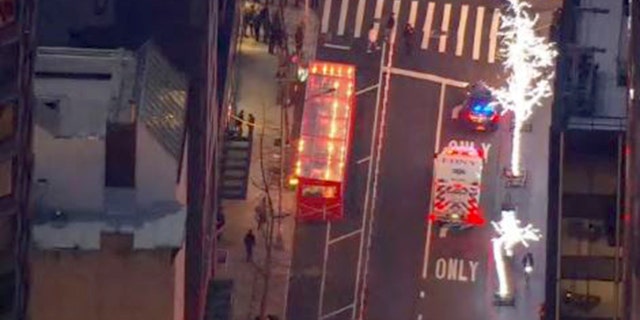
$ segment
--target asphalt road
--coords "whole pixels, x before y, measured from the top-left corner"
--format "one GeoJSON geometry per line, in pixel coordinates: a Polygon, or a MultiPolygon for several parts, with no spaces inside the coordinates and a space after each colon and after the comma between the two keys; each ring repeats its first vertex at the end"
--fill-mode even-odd
{"type": "Polygon", "coordinates": [[[492,49],[492,25],[494,10],[501,0],[477,0],[466,4],[440,1],[381,1],[381,10],[376,10],[377,0],[328,0],[320,5],[321,38],[316,59],[356,64],[358,89],[377,83],[380,52],[366,53],[367,33],[371,25],[377,22],[384,24],[395,5],[397,33],[392,62],[393,71],[388,88],[382,87],[381,97],[387,96],[386,109],[382,118],[382,151],[379,159],[374,156],[372,165],[377,169],[378,184],[375,191],[367,173],[368,162],[357,164],[370,154],[375,107],[375,90],[357,97],[357,109],[346,196],[345,220],[332,224],[328,238],[326,224],[298,224],[290,290],[288,319],[314,319],[336,313],[324,319],[350,319],[359,298],[356,285],[365,283],[364,310],[367,319],[436,319],[492,319],[494,282],[490,254],[490,241],[493,231],[490,225],[457,233],[450,231],[443,238],[436,228],[431,229],[427,260],[425,256],[425,245],[429,229],[425,218],[429,210],[433,161],[437,139],[442,147],[452,140],[463,140],[492,144],[483,174],[481,204],[488,220],[496,220],[502,200],[499,191],[501,166],[499,162],[502,141],[509,141],[507,125],[494,133],[475,133],[461,128],[451,118],[451,109],[462,101],[465,92],[458,86],[481,79],[493,85],[500,83],[500,66],[494,59],[496,51],[492,49]],[[408,21],[416,21],[412,53],[406,52],[402,29],[408,21]],[[367,243],[369,233],[367,216],[363,224],[364,207],[372,211],[371,249],[359,254],[362,242],[367,243]],[[361,238],[360,233],[325,248],[326,241],[362,229],[365,237],[361,238]],[[374,201],[365,206],[364,198],[368,189],[374,201]],[[423,42],[425,25],[430,25],[431,31],[423,42]],[[461,20],[466,20],[465,33],[459,33],[461,20]],[[449,20],[448,31],[442,32],[443,20],[449,20]],[[317,272],[309,276],[299,276],[312,269],[317,272]],[[327,255],[325,276],[323,261],[327,255]],[[426,260],[427,274],[423,275],[426,260]],[[367,280],[358,281],[358,275],[367,280]]]}

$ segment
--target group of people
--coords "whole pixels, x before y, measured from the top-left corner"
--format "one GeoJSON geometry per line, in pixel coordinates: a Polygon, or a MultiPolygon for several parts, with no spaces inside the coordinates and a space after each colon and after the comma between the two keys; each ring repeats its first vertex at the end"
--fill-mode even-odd
{"type": "MultiPolygon", "coordinates": [[[[413,51],[413,47],[415,42],[415,30],[414,26],[410,23],[406,23],[402,33],[404,41],[405,48],[405,52],[410,55],[413,51]]],[[[367,52],[370,53],[375,50],[380,50],[379,39],[379,27],[375,23],[371,25],[368,34],[368,41],[367,52]]],[[[391,12],[391,14],[387,20],[384,31],[384,37],[382,40],[384,43],[390,41],[391,34],[395,26],[395,14],[391,12]]]]}
{"type": "Polygon", "coordinates": [[[252,3],[248,3],[244,8],[243,15],[243,33],[244,37],[252,37],[258,42],[268,43],[269,53],[274,54],[278,48],[285,48],[286,44],[286,32],[282,16],[277,11],[270,14],[269,6],[256,2],[252,3]]]}
{"type": "Polygon", "coordinates": [[[244,125],[246,124],[248,129],[248,133],[247,137],[252,139],[255,126],[255,122],[256,120],[255,116],[250,112],[246,121],[245,120],[245,115],[244,110],[240,110],[233,119],[235,124],[234,129],[234,134],[240,137],[244,136],[244,125]]]}

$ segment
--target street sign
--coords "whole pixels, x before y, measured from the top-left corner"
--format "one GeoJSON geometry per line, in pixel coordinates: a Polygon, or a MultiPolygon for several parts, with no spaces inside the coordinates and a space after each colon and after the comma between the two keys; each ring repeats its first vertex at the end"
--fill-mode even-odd
{"type": "Polygon", "coordinates": [[[469,282],[475,282],[477,278],[477,270],[479,265],[479,261],[474,261],[455,258],[438,258],[436,261],[436,265],[434,269],[436,279],[446,281],[469,282]]]}

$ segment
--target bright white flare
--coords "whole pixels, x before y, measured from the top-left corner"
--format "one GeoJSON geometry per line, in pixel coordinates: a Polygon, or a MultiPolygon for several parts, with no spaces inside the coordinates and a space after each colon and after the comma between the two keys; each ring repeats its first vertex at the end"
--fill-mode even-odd
{"type": "Polygon", "coordinates": [[[503,58],[503,64],[508,76],[507,83],[505,87],[492,90],[505,111],[512,111],[514,115],[514,133],[512,139],[511,162],[511,173],[515,176],[521,176],[521,131],[523,124],[531,115],[534,108],[541,105],[542,99],[552,94],[552,85],[553,73],[550,69],[554,64],[554,59],[557,53],[553,45],[544,38],[535,34],[535,27],[538,20],[538,15],[531,16],[527,10],[532,6],[524,0],[507,0],[509,4],[509,12],[502,15],[502,24],[500,32],[502,39],[502,45],[500,52],[503,58]]]}
{"type": "Polygon", "coordinates": [[[502,297],[510,296],[511,292],[506,272],[506,266],[503,259],[505,255],[509,257],[513,256],[513,248],[518,244],[528,247],[528,241],[539,241],[541,238],[540,231],[529,224],[524,227],[520,226],[521,221],[517,219],[515,210],[506,210],[502,212],[502,219],[497,222],[491,222],[499,237],[492,238],[493,246],[493,252],[499,284],[498,295],[502,297]]]}

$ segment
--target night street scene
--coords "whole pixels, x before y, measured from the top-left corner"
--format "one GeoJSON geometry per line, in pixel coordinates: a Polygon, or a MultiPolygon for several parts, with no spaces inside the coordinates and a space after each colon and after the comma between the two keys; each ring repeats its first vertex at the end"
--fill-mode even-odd
{"type": "Polygon", "coordinates": [[[0,0],[0,320],[640,320],[640,96],[640,0],[0,0]]]}

